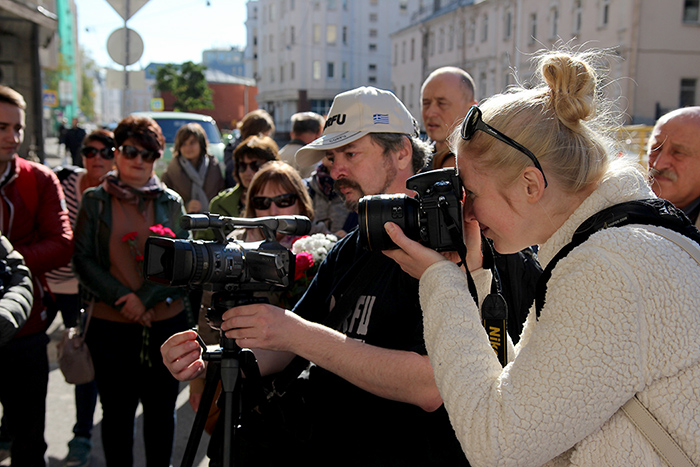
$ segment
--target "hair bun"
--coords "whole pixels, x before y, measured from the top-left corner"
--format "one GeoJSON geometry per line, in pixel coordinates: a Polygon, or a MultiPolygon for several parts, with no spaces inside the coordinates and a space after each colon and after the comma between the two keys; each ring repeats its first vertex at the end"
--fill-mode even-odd
{"type": "Polygon", "coordinates": [[[546,53],[540,60],[540,72],[545,82],[550,89],[553,108],[560,121],[569,128],[573,130],[580,128],[581,121],[591,118],[595,112],[595,103],[596,74],[594,70],[584,59],[562,52],[546,53]]]}

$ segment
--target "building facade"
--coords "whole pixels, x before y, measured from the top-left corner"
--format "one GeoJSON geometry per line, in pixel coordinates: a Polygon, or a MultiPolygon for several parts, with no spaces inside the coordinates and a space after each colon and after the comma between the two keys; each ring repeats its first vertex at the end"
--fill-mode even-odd
{"type": "Polygon", "coordinates": [[[515,82],[528,83],[535,71],[530,58],[537,50],[554,48],[558,44],[566,44],[573,49],[606,48],[613,52],[603,67],[608,72],[603,81],[609,97],[617,99],[618,110],[623,113],[627,124],[651,124],[666,111],[687,105],[698,105],[697,87],[700,76],[700,23],[698,19],[698,0],[674,0],[665,2],[647,0],[434,0],[413,12],[411,24],[392,35],[392,87],[414,115],[420,116],[420,87],[426,76],[436,68],[449,65],[463,68],[473,76],[477,87],[477,100],[502,91],[515,82]]]}
{"type": "Polygon", "coordinates": [[[247,59],[252,62],[251,71],[258,84],[258,104],[273,116],[278,132],[288,133],[291,125],[290,118],[296,112],[309,110],[322,114],[327,112],[335,95],[343,91],[364,85],[391,89],[391,52],[390,33],[409,25],[411,11],[417,9],[419,0],[258,0],[248,2],[248,38],[247,59]]]}
{"type": "Polygon", "coordinates": [[[224,73],[228,75],[239,76],[246,76],[245,71],[244,53],[243,48],[236,46],[231,47],[207,49],[202,52],[202,64],[206,66],[209,70],[216,70],[224,73]]]}

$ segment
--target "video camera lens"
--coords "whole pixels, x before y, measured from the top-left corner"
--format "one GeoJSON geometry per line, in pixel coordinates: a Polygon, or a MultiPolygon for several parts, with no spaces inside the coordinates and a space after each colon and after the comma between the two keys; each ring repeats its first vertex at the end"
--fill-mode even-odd
{"type": "Polygon", "coordinates": [[[362,247],[372,251],[378,251],[398,248],[385,231],[384,226],[385,222],[392,222],[400,226],[407,236],[416,241],[420,241],[419,212],[419,201],[404,194],[393,194],[391,195],[382,195],[366,196],[360,199],[358,208],[360,243],[362,247]]]}

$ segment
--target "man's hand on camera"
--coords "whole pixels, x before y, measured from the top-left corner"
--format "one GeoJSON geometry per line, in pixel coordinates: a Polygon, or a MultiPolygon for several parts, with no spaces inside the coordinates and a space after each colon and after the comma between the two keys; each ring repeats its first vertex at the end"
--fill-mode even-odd
{"type": "Polygon", "coordinates": [[[197,332],[189,330],[171,336],[161,347],[161,354],[165,365],[174,377],[180,381],[188,381],[202,375],[206,368],[205,362],[202,358],[202,349],[197,340],[197,332]]]}
{"type": "Polygon", "coordinates": [[[221,328],[225,333],[226,337],[236,339],[236,344],[243,348],[260,349],[293,352],[292,345],[294,333],[304,322],[300,317],[289,311],[269,304],[253,304],[229,309],[222,316],[223,321],[221,328]]]}

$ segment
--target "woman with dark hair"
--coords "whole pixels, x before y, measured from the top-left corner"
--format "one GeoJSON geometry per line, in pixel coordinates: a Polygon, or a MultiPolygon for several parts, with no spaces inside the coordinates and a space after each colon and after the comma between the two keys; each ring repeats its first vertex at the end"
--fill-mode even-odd
{"type": "Polygon", "coordinates": [[[150,118],[130,116],[121,121],[115,130],[115,171],[108,173],[99,186],[84,193],[76,224],[74,266],[82,286],[95,297],[93,313],[86,338],[94,363],[96,380],[103,410],[102,438],[107,466],[128,467],[133,464],[133,439],[136,408],[141,401],[144,417],[144,437],[147,465],[168,467],[171,459],[175,425],[175,406],[179,386],[163,364],[159,354],[160,345],[171,335],[188,327],[184,311],[184,289],[161,286],[144,280],[143,257],[146,238],[154,234],[188,238],[188,232],[181,229],[179,220],[184,213],[183,201],[178,194],[164,186],[153,172],[154,161],[163,154],[164,140],[160,127],[150,118]]]}
{"type": "Polygon", "coordinates": [[[253,136],[274,136],[275,130],[274,122],[270,114],[263,109],[256,109],[246,114],[238,125],[240,136],[234,141],[228,143],[224,151],[225,177],[226,187],[232,187],[241,181],[234,177],[235,168],[234,151],[242,142],[253,136]]]}
{"type": "MultiPolygon", "coordinates": [[[[235,163],[234,175],[238,183],[235,187],[226,189],[213,198],[209,206],[209,212],[231,217],[241,217],[245,209],[246,193],[251,182],[257,171],[268,161],[279,160],[278,147],[272,138],[265,136],[250,136],[236,147],[233,155],[235,163]]],[[[196,237],[210,240],[214,238],[210,231],[200,231],[196,237]]]]}
{"type": "MultiPolygon", "coordinates": [[[[115,146],[112,131],[100,129],[92,132],[84,139],[80,151],[83,168],[72,166],[54,168],[63,189],[72,227],[75,228],[78,211],[84,191],[100,184],[104,176],[113,168],[115,146]]],[[[95,381],[75,386],[76,423],[73,428],[74,437],[68,444],[69,451],[65,461],[67,465],[87,465],[92,445],[91,435],[93,426],[93,418],[97,400],[97,388],[95,381]]],[[[80,311],[83,306],[78,287],[78,279],[72,269],[72,264],[47,272],[46,279],[52,293],[47,300],[47,306],[50,316],[55,316],[60,310],[65,328],[79,326],[80,311]]]]}
{"type": "Polygon", "coordinates": [[[162,176],[162,181],[170,188],[176,191],[183,199],[188,213],[194,213],[201,212],[207,208],[211,199],[224,189],[224,182],[220,167],[216,158],[208,152],[208,141],[204,129],[198,123],[188,123],[179,128],[176,134],[173,149],[173,157],[162,176]]]}

